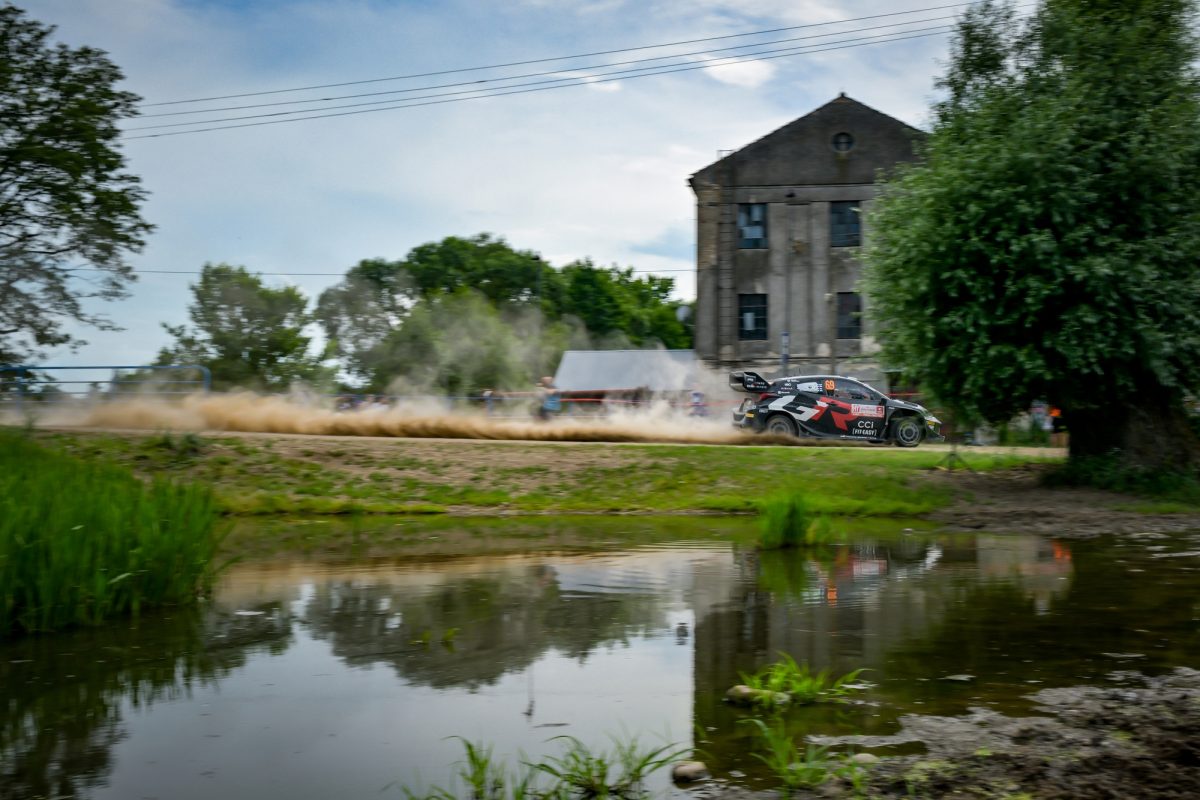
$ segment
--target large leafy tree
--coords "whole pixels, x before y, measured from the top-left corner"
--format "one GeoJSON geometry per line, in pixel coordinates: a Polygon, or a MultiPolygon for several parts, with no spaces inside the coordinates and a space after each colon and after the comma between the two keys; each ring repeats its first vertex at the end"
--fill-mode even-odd
{"type": "Polygon", "coordinates": [[[134,277],[123,256],[139,250],[151,226],[140,217],[139,208],[145,196],[136,177],[125,172],[125,159],[117,148],[118,122],[135,114],[136,95],[115,89],[123,75],[100,50],[50,42],[54,29],[27,18],[22,10],[7,4],[0,6],[0,298],[0,362],[28,359],[48,346],[77,343],[67,328],[70,321],[111,330],[112,322],[84,308],[87,298],[117,299],[126,295],[125,287],[134,277]]]}
{"type": "Polygon", "coordinates": [[[1187,0],[1048,0],[1023,22],[1008,5],[988,1],[967,13],[961,23],[922,163],[901,169],[876,206],[868,252],[870,298],[887,356],[964,414],[1000,421],[1043,399],[1065,411],[1072,458],[1119,453],[1133,466],[1174,469],[1198,463],[1197,446],[1185,419],[1184,401],[1200,388],[1200,118],[1192,3],[1187,0]]]}
{"type": "Polygon", "coordinates": [[[239,387],[278,391],[299,383],[320,384],[331,380],[330,371],[321,365],[321,356],[309,352],[311,339],[303,330],[311,321],[305,295],[294,287],[271,288],[244,268],[220,264],[204,266],[199,282],[191,286],[193,301],[189,308],[192,326],[163,326],[176,339],[174,344],[160,351],[157,364],[200,364],[211,369],[215,388],[239,387]]]}
{"type": "Polygon", "coordinates": [[[321,293],[315,313],[346,369],[373,390],[384,390],[400,379],[412,387],[461,393],[486,388],[517,388],[528,385],[539,372],[551,370],[566,347],[666,345],[675,348],[690,346],[691,332],[677,317],[678,302],[669,298],[674,283],[669,278],[635,277],[632,269],[601,268],[584,259],[557,270],[530,251],[515,250],[503,240],[483,234],[468,238],[453,237],[415,247],[402,261],[366,260],[351,268],[343,281],[321,293]]]}

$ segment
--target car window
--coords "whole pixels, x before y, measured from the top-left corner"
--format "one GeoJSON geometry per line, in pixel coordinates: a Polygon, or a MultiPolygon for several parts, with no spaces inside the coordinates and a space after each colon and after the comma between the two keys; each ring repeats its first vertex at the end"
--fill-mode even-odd
{"type": "Polygon", "coordinates": [[[796,390],[799,392],[803,392],[816,394],[820,394],[820,388],[817,381],[805,381],[797,385],[796,390]]]}
{"type": "Polygon", "coordinates": [[[867,386],[859,382],[843,379],[837,379],[835,389],[834,396],[839,399],[856,403],[869,404],[878,404],[880,397],[867,386]]]}

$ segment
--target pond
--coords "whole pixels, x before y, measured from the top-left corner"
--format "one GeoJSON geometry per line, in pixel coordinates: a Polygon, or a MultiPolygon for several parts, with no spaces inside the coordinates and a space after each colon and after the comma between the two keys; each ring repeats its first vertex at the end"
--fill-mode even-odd
{"type": "MultiPolygon", "coordinates": [[[[747,522],[709,518],[664,521],[608,518],[532,522],[379,520],[351,533],[354,547],[296,549],[288,556],[236,564],[227,571],[214,600],[196,612],[156,615],[99,629],[23,639],[0,646],[0,798],[403,798],[403,789],[450,783],[452,764],[462,756],[460,737],[493,745],[499,758],[558,752],[562,734],[603,746],[610,738],[699,746],[718,778],[765,789],[745,712],[721,702],[726,689],[782,652],[835,674],[861,668],[872,687],[854,704],[810,706],[788,712],[789,725],[799,734],[890,734],[902,713],[963,713],[970,705],[1028,714],[1027,693],[1046,686],[1098,683],[1117,670],[1159,671],[1195,663],[1200,641],[1200,534],[1064,541],[1030,536],[942,534],[897,521],[852,531],[848,543],[813,554],[757,551],[747,543],[747,522]]],[[[313,522],[281,528],[295,541],[330,542],[313,522]]]]}

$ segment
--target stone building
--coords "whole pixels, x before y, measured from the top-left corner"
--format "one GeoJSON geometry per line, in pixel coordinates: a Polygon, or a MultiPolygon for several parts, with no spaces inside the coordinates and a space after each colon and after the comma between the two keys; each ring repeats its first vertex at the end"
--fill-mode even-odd
{"type": "Polygon", "coordinates": [[[815,372],[849,374],[871,381],[883,382],[859,289],[861,267],[856,254],[866,232],[861,218],[878,191],[876,173],[915,158],[914,146],[924,133],[842,94],[834,100],[695,173],[689,181],[697,199],[697,288],[695,339],[698,356],[708,365],[719,368],[752,368],[769,374],[815,372]]]}

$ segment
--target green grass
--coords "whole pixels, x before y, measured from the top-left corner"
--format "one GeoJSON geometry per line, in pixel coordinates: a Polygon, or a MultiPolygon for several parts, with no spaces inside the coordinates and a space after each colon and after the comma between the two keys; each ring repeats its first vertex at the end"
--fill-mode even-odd
{"type": "Polygon", "coordinates": [[[651,797],[645,779],[687,752],[673,745],[652,748],[642,746],[636,737],[626,741],[614,739],[611,750],[592,749],[573,736],[556,737],[563,745],[562,753],[533,762],[524,761],[518,770],[496,761],[490,746],[456,737],[464,747],[464,759],[458,763],[455,777],[462,785],[446,788],[438,786],[419,792],[406,787],[401,788],[407,800],[508,800],[642,800],[651,797]]]}
{"type": "MultiPolygon", "coordinates": [[[[116,462],[144,476],[167,475],[210,484],[223,511],[236,515],[377,513],[414,514],[482,510],[515,513],[758,513],[765,492],[803,495],[810,514],[861,517],[917,517],[947,505],[958,495],[947,482],[923,479],[944,456],[943,451],[872,448],[821,448],[552,444],[473,442],[432,443],[407,439],[332,447],[318,438],[292,450],[265,437],[241,438],[231,435],[184,439],[156,434],[115,435],[38,431],[34,435],[82,457],[116,462]]],[[[973,454],[970,465],[978,472],[1020,466],[1042,458],[973,454]]]]}
{"type": "Polygon", "coordinates": [[[786,731],[784,724],[778,721],[769,726],[758,718],[741,721],[755,726],[763,745],[763,752],[753,752],[753,756],[765,764],[787,793],[800,789],[813,789],[825,783],[834,775],[837,764],[828,754],[828,748],[809,744],[802,750],[786,731]]]}
{"type": "Polygon", "coordinates": [[[213,575],[212,559],[219,541],[213,530],[218,517],[212,493],[203,487],[177,484],[160,478],[143,483],[122,467],[106,463],[91,463],[43,448],[19,433],[0,430],[0,633],[49,631],[73,625],[91,625],[157,605],[189,603],[210,586],[213,575]]]}
{"type": "Polygon", "coordinates": [[[792,704],[801,705],[823,702],[843,702],[850,693],[861,688],[854,683],[863,670],[856,670],[836,678],[832,678],[828,670],[812,673],[807,664],[799,664],[788,654],[782,652],[780,660],[767,666],[752,674],[741,674],[743,684],[762,693],[760,697],[765,704],[773,704],[773,696],[780,694],[788,695],[792,704]]]}
{"type": "Polygon", "coordinates": [[[839,538],[828,518],[810,513],[806,497],[798,492],[788,495],[777,495],[769,498],[763,502],[760,514],[761,527],[759,539],[759,547],[765,550],[803,548],[821,548],[829,545],[839,538]]]}

